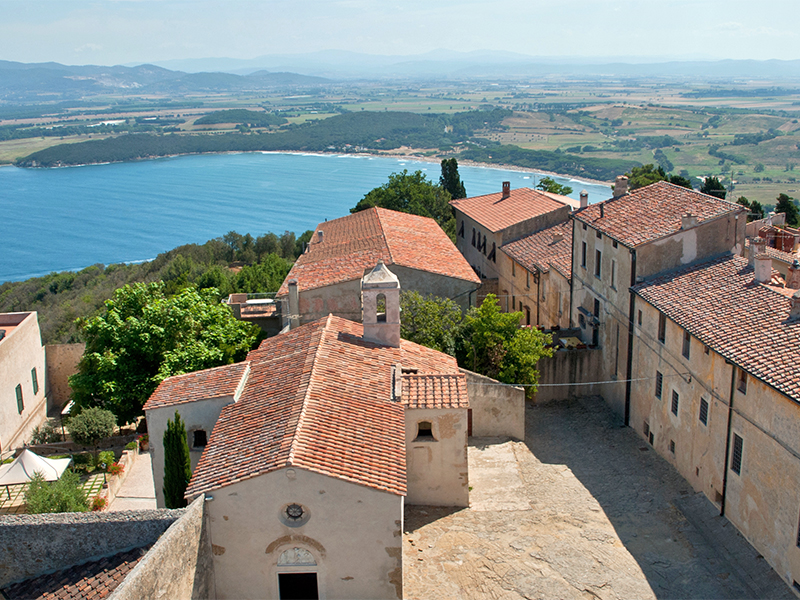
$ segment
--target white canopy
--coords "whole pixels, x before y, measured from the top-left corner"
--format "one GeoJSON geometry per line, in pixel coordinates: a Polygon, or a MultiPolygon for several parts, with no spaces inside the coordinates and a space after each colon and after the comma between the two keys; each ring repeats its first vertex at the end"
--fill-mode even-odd
{"type": "Polygon", "coordinates": [[[0,466],[0,485],[4,486],[27,483],[31,480],[36,472],[41,473],[48,482],[58,480],[69,465],[72,459],[68,458],[58,459],[46,459],[26,449],[11,463],[0,466]]]}

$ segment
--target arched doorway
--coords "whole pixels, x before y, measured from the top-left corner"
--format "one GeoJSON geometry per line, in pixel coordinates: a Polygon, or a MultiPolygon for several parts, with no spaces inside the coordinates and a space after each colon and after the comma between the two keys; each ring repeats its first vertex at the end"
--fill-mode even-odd
{"type": "Polygon", "coordinates": [[[292,547],[281,553],[277,563],[279,596],[280,600],[319,600],[319,593],[317,571],[317,562],[311,552],[301,547],[292,547]]]}

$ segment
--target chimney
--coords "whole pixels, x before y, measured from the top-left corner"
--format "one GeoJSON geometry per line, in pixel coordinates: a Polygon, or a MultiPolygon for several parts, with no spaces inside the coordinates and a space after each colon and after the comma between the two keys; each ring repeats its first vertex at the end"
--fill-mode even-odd
{"type": "Polygon", "coordinates": [[[755,268],[755,258],[760,254],[765,254],[766,242],[763,237],[757,237],[751,240],[749,253],[748,260],[750,266],[755,268]]]}
{"type": "Polygon", "coordinates": [[[800,291],[796,291],[792,296],[790,300],[790,311],[789,320],[800,320],[800,291]]]}
{"type": "Polygon", "coordinates": [[[294,278],[288,281],[288,310],[289,326],[291,330],[299,326],[300,322],[299,307],[299,292],[297,279],[294,278]]]}
{"type": "Polygon", "coordinates": [[[321,243],[323,242],[323,237],[324,233],[323,230],[319,229],[317,233],[318,235],[318,242],[321,243]]]}
{"type": "Polygon", "coordinates": [[[364,336],[365,340],[387,346],[400,347],[400,284],[398,278],[388,269],[381,259],[374,269],[365,275],[361,281],[364,336]],[[382,295],[385,305],[385,312],[378,313],[378,302],[382,295]]]}
{"type": "Polygon", "coordinates": [[[800,290],[800,262],[796,257],[793,262],[789,267],[785,285],[785,287],[791,289],[800,290]]]}
{"type": "Polygon", "coordinates": [[[561,241],[563,241],[564,237],[563,234],[554,234],[553,238],[552,239],[552,244],[555,244],[561,241]]]}
{"type": "Polygon", "coordinates": [[[623,175],[617,177],[614,186],[613,197],[617,198],[624,195],[628,193],[628,178],[623,175]]]}
{"type": "Polygon", "coordinates": [[[605,202],[601,202],[600,204],[599,202],[600,210],[600,218],[604,218],[604,212],[605,202]]]}
{"type": "Polygon", "coordinates": [[[588,205],[588,193],[585,189],[580,192],[580,208],[586,208],[588,205]]]}
{"type": "Polygon", "coordinates": [[[509,198],[511,189],[509,181],[504,181],[502,184],[502,195],[501,199],[509,198]]]}
{"type": "Polygon", "coordinates": [[[682,216],[681,221],[681,229],[684,230],[696,227],[697,225],[697,217],[690,213],[685,214],[687,215],[682,216]]]}
{"type": "Polygon", "coordinates": [[[772,259],[766,254],[760,254],[755,257],[755,281],[762,283],[769,283],[772,276],[772,259]]]}

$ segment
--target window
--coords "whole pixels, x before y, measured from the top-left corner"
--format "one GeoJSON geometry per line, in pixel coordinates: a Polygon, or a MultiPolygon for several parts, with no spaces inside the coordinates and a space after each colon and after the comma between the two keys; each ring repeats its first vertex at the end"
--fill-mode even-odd
{"type": "Polygon", "coordinates": [[[709,405],[706,399],[701,398],[700,406],[699,419],[702,424],[707,426],[708,420],[708,415],[709,405]]]}
{"type": "Polygon", "coordinates": [[[34,395],[38,394],[39,389],[38,376],[36,368],[34,367],[31,371],[32,386],[34,395]]]}
{"type": "Polygon", "coordinates": [[[414,441],[435,441],[432,432],[432,426],[431,422],[425,421],[420,421],[418,424],[417,436],[414,441]]]}
{"type": "Polygon", "coordinates": [[[522,312],[523,310],[523,304],[521,300],[519,303],[519,311],[522,312]]]}
{"type": "Polygon", "coordinates": [[[584,231],[587,230],[587,226],[585,222],[584,224],[583,222],[582,227],[584,231]]]}
{"type": "Polygon", "coordinates": [[[738,475],[740,475],[741,471],[743,447],[743,439],[736,434],[734,434],[733,453],[731,465],[731,470],[738,475]]]}
{"type": "Polygon", "coordinates": [[[798,526],[797,542],[797,546],[800,547],[800,523],[798,526]]]}
{"type": "Polygon", "coordinates": [[[512,258],[512,277],[515,277],[516,275],[516,264],[514,260],[512,258]]]}
{"type": "Polygon", "coordinates": [[[18,413],[22,413],[24,409],[23,395],[22,390],[21,384],[18,384],[15,389],[17,403],[18,413]]]}
{"type": "Polygon", "coordinates": [[[459,237],[464,238],[465,236],[465,232],[464,234],[465,229],[464,222],[462,219],[459,229],[458,234],[459,237]]]}
{"type": "Polygon", "coordinates": [[[193,431],[193,442],[192,444],[193,448],[204,448],[207,444],[207,434],[205,430],[199,429],[193,431]]]}
{"type": "Polygon", "coordinates": [[[511,300],[511,307],[510,311],[513,312],[515,311],[516,304],[516,300],[514,295],[512,295],[511,300]]]}
{"type": "Polygon", "coordinates": [[[645,420],[643,424],[643,434],[646,440],[647,439],[648,439],[650,431],[650,427],[648,421],[645,420]]]}
{"type": "Polygon", "coordinates": [[[530,288],[530,272],[526,270],[526,287],[530,288]]]}
{"type": "Polygon", "coordinates": [[[674,415],[678,416],[679,398],[679,394],[673,389],[672,394],[671,411],[674,415]]]}
{"type": "Polygon", "coordinates": [[[656,398],[660,399],[662,398],[663,380],[663,376],[661,372],[657,371],[656,376],[656,383],[655,394],[656,398]]]}
{"type": "Polygon", "coordinates": [[[582,242],[582,255],[581,266],[586,269],[586,265],[587,247],[586,242],[582,242]]]}
{"type": "Polygon", "coordinates": [[[638,325],[641,326],[642,324],[642,311],[640,310],[638,310],[638,325]]]}
{"type": "Polygon", "coordinates": [[[478,248],[485,256],[486,254],[487,236],[485,235],[481,236],[480,232],[478,235],[479,239],[479,248],[478,248]]]}
{"type": "Polygon", "coordinates": [[[476,247],[476,231],[474,227],[472,229],[472,241],[471,243],[473,247],[476,247]]]}
{"type": "Polygon", "coordinates": [[[685,330],[684,332],[683,343],[682,354],[687,360],[690,356],[690,346],[691,336],[689,332],[685,330]]]}
{"type": "Polygon", "coordinates": [[[613,240],[612,243],[613,248],[617,248],[618,246],[618,242],[615,240],[613,240]]]}
{"type": "Polygon", "coordinates": [[[665,342],[666,320],[666,315],[660,312],[659,316],[658,333],[658,341],[664,344],[665,342]]]}
{"type": "Polygon", "coordinates": [[[525,313],[526,325],[526,326],[530,326],[531,324],[531,311],[530,307],[526,306],[524,308],[525,313]]]}
{"type": "Polygon", "coordinates": [[[612,259],[611,264],[611,288],[615,288],[616,281],[615,283],[616,268],[616,261],[612,259]]]}
{"type": "Polygon", "coordinates": [[[492,249],[488,256],[488,259],[492,261],[494,263],[496,263],[496,244],[497,243],[493,242],[492,249]]]}
{"type": "Polygon", "coordinates": [[[595,265],[595,276],[599,278],[601,275],[601,258],[602,254],[600,250],[596,250],[595,265]]]}
{"type": "Polygon", "coordinates": [[[541,288],[541,294],[542,300],[546,300],[547,286],[547,282],[543,280],[541,288]]]}
{"type": "Polygon", "coordinates": [[[651,446],[654,446],[654,435],[652,431],[650,431],[649,436],[649,442],[651,446]]]}
{"type": "Polygon", "coordinates": [[[739,373],[738,384],[737,388],[741,393],[746,394],[747,388],[747,375],[745,371],[739,368],[739,373]]]}
{"type": "Polygon", "coordinates": [[[602,239],[602,235],[600,231],[598,229],[596,232],[596,236],[598,239],[602,239]]]}
{"type": "Polygon", "coordinates": [[[710,354],[710,350],[709,346],[704,346],[704,353],[705,355],[709,355],[710,354]]]}
{"type": "Polygon", "coordinates": [[[670,451],[674,456],[675,452],[675,444],[674,440],[670,440],[669,445],[669,449],[670,451]]]}

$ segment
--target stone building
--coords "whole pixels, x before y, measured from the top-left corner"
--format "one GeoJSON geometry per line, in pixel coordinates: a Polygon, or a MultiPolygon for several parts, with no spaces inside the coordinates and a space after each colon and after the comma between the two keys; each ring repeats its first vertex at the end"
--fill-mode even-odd
{"type": "Polygon", "coordinates": [[[786,582],[797,590],[800,574],[800,322],[800,271],[791,274],[786,284],[770,266],[771,258],[763,252],[750,261],[730,254],[674,270],[634,286],[631,291],[632,339],[630,425],[697,490],[703,492],[752,544],[786,582]]]}
{"type": "Polygon", "coordinates": [[[432,219],[376,207],[319,224],[304,253],[297,260],[276,296],[290,316],[299,315],[299,323],[307,323],[331,314],[359,322],[362,317],[360,281],[363,275],[380,260],[390,267],[401,283],[403,288],[454,300],[465,310],[475,303],[474,292],[480,284],[479,279],[448,237],[432,219]]]}
{"type": "Polygon", "coordinates": [[[45,349],[42,344],[40,331],[36,312],[0,313],[0,451],[4,452],[22,445],[30,440],[31,431],[46,419],[47,413],[45,349]]]}
{"type": "Polygon", "coordinates": [[[583,340],[592,347],[603,348],[603,358],[598,380],[620,382],[604,386],[604,398],[628,425],[630,415],[630,387],[625,381],[630,379],[633,355],[631,341],[635,331],[629,326],[636,318],[630,287],[662,273],[713,257],[729,254],[740,255],[744,250],[745,210],[742,206],[662,181],[627,193],[627,178],[621,176],[617,181],[613,198],[578,210],[573,215],[571,322],[580,328],[583,340]]]}
{"type": "Polygon", "coordinates": [[[445,506],[468,506],[469,498],[467,455],[471,398],[476,397],[475,428],[497,434],[518,434],[524,423],[524,397],[521,389],[512,397],[498,398],[496,386],[479,386],[475,376],[461,371],[451,356],[399,339],[399,279],[381,262],[361,280],[363,324],[331,315],[267,339],[241,363],[165,379],[145,405],[151,441],[156,489],[163,480],[161,444],[166,421],[177,410],[188,424],[189,443],[199,450],[196,435],[203,430],[203,450],[186,494],[190,499],[205,494],[209,521],[208,534],[213,545],[216,592],[218,598],[277,597],[292,590],[310,597],[347,598],[402,598],[402,523],[404,502],[445,506]]]}
{"type": "Polygon", "coordinates": [[[567,221],[575,202],[567,197],[527,188],[511,189],[510,182],[503,182],[502,192],[451,201],[456,217],[457,236],[456,246],[482,280],[490,280],[489,289],[496,292],[503,287],[503,282],[498,282],[502,272],[510,272],[512,268],[509,257],[498,252],[501,246],[530,234],[567,221]],[[503,261],[509,262],[505,269],[503,261]]]}

